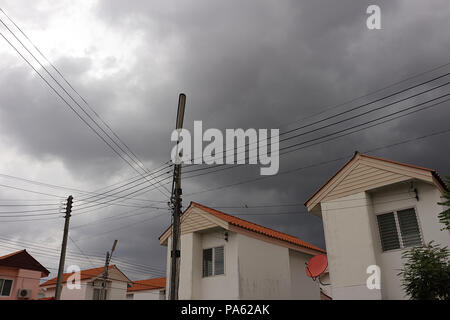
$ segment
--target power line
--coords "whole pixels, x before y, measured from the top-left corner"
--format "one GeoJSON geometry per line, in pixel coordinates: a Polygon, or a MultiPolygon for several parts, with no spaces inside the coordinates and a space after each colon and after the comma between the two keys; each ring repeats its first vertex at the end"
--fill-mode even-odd
{"type": "MultiPolygon", "coordinates": [[[[69,82],[62,74],[54,65],[37,47],[31,40],[15,22],[0,8],[3,13],[13,24],[22,34],[28,41],[37,51],[51,66],[64,81],[82,100],[85,104],[101,121],[113,134],[119,141],[137,160],[138,165],[147,173],[151,176],[151,172],[147,169],[143,163],[137,156],[128,146],[114,131],[91,106],[81,95],[69,82]]],[[[0,18],[1,21],[10,32],[22,45],[33,57],[47,72],[51,77],[51,75],[39,61],[26,47],[8,27],[4,23],[0,18]]],[[[91,120],[101,129],[102,129],[92,118],[91,120]]],[[[59,86],[70,96],[64,89],[61,85],[59,86]]],[[[52,77],[56,83],[60,83],[52,77]]],[[[78,103],[76,104],[82,109],[83,109],[78,103]]],[[[76,102],[73,98],[72,101],[76,102]]],[[[107,135],[111,140],[111,138],[107,135]]],[[[165,191],[169,192],[168,190],[165,191]]]]}
{"type": "MultiPolygon", "coordinates": [[[[251,183],[272,178],[277,176],[317,167],[328,164],[348,159],[348,156],[343,156],[330,160],[324,161],[307,166],[303,166],[281,172],[280,172],[275,176],[265,176],[252,179],[245,180],[235,183],[220,186],[213,188],[203,190],[185,195],[186,196],[190,196],[208,192],[220,190],[244,184],[251,183]]],[[[369,153],[388,148],[393,147],[404,144],[439,135],[444,134],[450,132],[450,128],[447,129],[410,139],[405,140],[395,143],[363,151],[362,153],[369,153]]]]}
{"type": "MultiPolygon", "coordinates": [[[[374,100],[357,106],[339,113],[338,114],[321,119],[284,132],[278,135],[279,137],[329,120],[351,112],[363,108],[367,106],[387,99],[410,90],[417,88],[443,78],[450,75],[450,72],[438,76],[423,82],[419,83],[409,87],[374,100]]],[[[360,114],[337,122],[333,124],[326,125],[297,135],[280,140],[280,142],[287,140],[310,133],[353,119],[373,112],[393,105],[407,100],[428,92],[441,88],[449,84],[450,82],[445,83],[419,93],[414,94],[410,96],[382,106],[372,109],[360,114]]],[[[245,147],[256,144],[259,142],[253,143],[246,143],[245,147]]],[[[224,152],[234,150],[234,149],[221,150],[224,152]]],[[[193,162],[197,159],[201,159],[201,157],[195,159],[191,159],[193,162]]],[[[239,154],[247,151],[244,150],[236,154],[239,154]]]]}
{"type": "MultiPolygon", "coordinates": [[[[279,154],[282,155],[296,151],[326,142],[333,140],[364,130],[386,123],[405,116],[434,107],[439,105],[450,100],[450,98],[419,109],[392,118],[378,123],[349,132],[343,134],[338,136],[332,137],[331,136],[351,130],[392,116],[415,108],[450,95],[450,94],[446,94],[438,97],[403,109],[368,121],[363,123],[334,132],[312,139],[298,143],[293,144],[279,149],[279,152],[286,150],[288,151],[283,152],[279,154]],[[297,146],[304,145],[308,143],[327,138],[327,137],[331,137],[331,138],[311,144],[302,147],[289,150],[287,150],[297,146]]],[[[191,178],[234,168],[235,168],[239,165],[234,165],[202,174],[198,174],[186,177],[185,176],[185,180],[191,178]]],[[[221,165],[197,169],[194,171],[199,171],[211,169],[219,167],[225,165],[221,164],[221,165]]],[[[195,170],[185,171],[186,174],[195,170]]]]}
{"type": "Polygon", "coordinates": [[[374,95],[387,89],[408,81],[422,76],[426,74],[431,73],[437,70],[442,69],[450,65],[450,62],[445,63],[419,73],[409,76],[408,77],[388,85],[370,92],[366,94],[356,97],[341,103],[323,108],[321,108],[322,110],[318,112],[308,116],[280,125],[281,126],[285,126],[302,121],[306,120],[325,113],[329,110],[338,108],[347,105],[364,98],[374,95]]]}
{"type": "MultiPolygon", "coordinates": [[[[47,246],[31,241],[21,241],[9,239],[4,237],[0,237],[0,241],[7,242],[5,243],[19,247],[24,246],[35,250],[39,250],[39,252],[53,256],[58,256],[59,249],[54,247],[47,246]]],[[[81,255],[74,252],[68,250],[68,259],[77,260],[88,257],[98,260],[101,265],[104,258],[101,254],[92,254],[88,255],[84,253],[81,255]]],[[[140,264],[136,264],[129,262],[122,258],[114,258],[118,261],[125,265],[126,263],[128,268],[132,267],[137,269],[148,271],[156,271],[163,272],[163,270],[159,269],[153,267],[140,264]]],[[[73,242],[77,242],[75,241],[72,239],[73,242]]]]}
{"type": "MultiPolygon", "coordinates": [[[[139,163],[134,159],[95,121],[92,117],[68,92],[55,78],[48,70],[36,57],[23,43],[8,26],[7,26],[0,17],[0,21],[16,39],[38,63],[45,71],[56,83],[66,94],[83,112],[111,141],[115,145],[135,163],[139,163]]],[[[67,102],[61,95],[36,69],[20,52],[4,35],[4,34],[0,32],[2,36],[8,43],[28,64],[45,82],[71,109],[84,123],[114,151],[120,157],[134,170],[141,175],[143,174],[116,150],[110,143],[106,141],[104,137],[95,130],[79,113],[74,109],[72,105],[67,102]]],[[[150,183],[150,180],[145,179],[150,183]]]]}

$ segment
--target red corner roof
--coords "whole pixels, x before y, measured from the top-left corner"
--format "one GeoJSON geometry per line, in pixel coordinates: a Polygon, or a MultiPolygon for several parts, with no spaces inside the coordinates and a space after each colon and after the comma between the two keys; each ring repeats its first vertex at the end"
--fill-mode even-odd
{"type": "MultiPolygon", "coordinates": [[[[103,274],[105,268],[103,267],[97,267],[99,268],[94,268],[85,270],[81,270],[80,279],[80,280],[84,280],[93,278],[102,274],[103,274]]],[[[49,286],[56,285],[57,280],[57,276],[41,284],[40,283],[40,287],[44,287],[49,286]]],[[[66,283],[68,279],[74,273],[64,273],[63,276],[62,283],[66,283]]],[[[121,272],[116,266],[117,265],[113,265],[109,266],[108,270],[115,269],[116,269],[121,272]]]]}
{"type": "Polygon", "coordinates": [[[313,250],[317,251],[321,253],[326,253],[324,250],[316,246],[310,244],[294,236],[271,229],[242,219],[208,207],[201,204],[195,202],[191,202],[190,206],[194,206],[199,208],[213,215],[222,220],[227,222],[232,225],[260,234],[279,240],[313,250]]]}
{"type": "Polygon", "coordinates": [[[143,280],[134,281],[132,285],[132,286],[127,289],[127,292],[131,292],[148,290],[157,289],[161,289],[165,288],[166,284],[166,279],[167,278],[164,277],[160,278],[155,278],[143,280]]]}
{"type": "Polygon", "coordinates": [[[8,254],[0,257],[0,266],[25,269],[29,270],[40,271],[43,278],[47,276],[51,273],[35,259],[24,249],[19,251],[8,254]]]}

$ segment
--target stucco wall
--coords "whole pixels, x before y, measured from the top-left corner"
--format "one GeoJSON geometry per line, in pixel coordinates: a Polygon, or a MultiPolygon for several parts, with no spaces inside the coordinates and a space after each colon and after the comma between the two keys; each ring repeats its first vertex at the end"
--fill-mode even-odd
{"type": "Polygon", "coordinates": [[[321,203],[323,223],[324,227],[328,261],[333,294],[333,299],[380,299],[381,297],[379,290],[369,290],[366,285],[367,278],[368,276],[366,272],[368,266],[377,264],[371,223],[371,202],[370,198],[366,193],[362,192],[339,199],[321,203]]]}
{"type": "MultiPolygon", "coordinates": [[[[399,184],[388,187],[376,192],[371,193],[374,214],[380,214],[408,208],[415,208],[423,239],[425,243],[433,240],[439,244],[450,246],[450,233],[447,231],[441,231],[442,226],[439,222],[438,217],[439,212],[443,211],[443,207],[437,204],[440,200],[441,192],[434,186],[420,181],[416,181],[413,186],[418,189],[419,202],[415,198],[415,193],[410,191],[410,184],[399,184]]],[[[407,298],[404,291],[401,287],[401,279],[397,274],[404,264],[401,258],[402,252],[410,248],[382,252],[380,244],[376,249],[378,263],[381,269],[381,281],[383,299],[403,299],[407,298]]],[[[378,226],[374,222],[373,229],[377,234],[377,242],[380,243],[379,237],[378,226]]]]}
{"type": "MultiPolygon", "coordinates": [[[[89,279],[87,280],[81,280],[80,287],[79,289],[74,288],[70,290],[67,286],[67,283],[63,283],[61,294],[61,300],[93,300],[94,287],[93,283],[95,282],[95,288],[101,288],[101,279],[93,281],[93,279],[89,279]]],[[[109,279],[111,279],[107,281],[107,300],[122,300],[126,299],[127,282],[123,280],[123,276],[119,272],[114,269],[109,271],[109,279]]],[[[55,297],[55,285],[47,288],[46,287],[44,293],[45,297],[55,297]]]]}
{"type": "Polygon", "coordinates": [[[237,234],[238,242],[239,278],[240,299],[289,299],[291,294],[289,249],[239,234],[237,234]]]}
{"type": "MultiPolygon", "coordinates": [[[[180,279],[179,280],[179,299],[185,300],[190,299],[238,299],[239,295],[238,281],[236,237],[234,233],[229,233],[228,243],[224,238],[224,229],[215,228],[207,232],[196,232],[184,234],[181,237],[180,279]],[[202,267],[203,249],[211,248],[224,245],[225,265],[225,274],[211,277],[202,277],[202,267]]],[[[167,273],[166,298],[169,294],[170,274],[170,264],[171,238],[169,238],[167,249],[167,273]]]]}
{"type": "Polygon", "coordinates": [[[161,290],[163,289],[155,289],[153,290],[147,290],[137,291],[130,293],[128,293],[132,295],[132,300],[164,300],[164,295],[161,294],[161,290]]]}
{"type": "Polygon", "coordinates": [[[401,286],[401,279],[397,275],[403,264],[401,257],[403,250],[400,249],[382,252],[376,215],[408,208],[415,208],[424,242],[434,241],[440,244],[450,246],[450,232],[439,230],[443,227],[438,220],[438,213],[444,209],[436,203],[441,201],[441,192],[433,185],[419,181],[414,181],[414,188],[418,189],[419,201],[415,199],[415,193],[410,191],[411,187],[410,182],[399,183],[368,192],[360,193],[327,202],[321,202],[322,215],[332,287],[333,299],[403,299],[407,298],[401,286]],[[367,277],[366,268],[371,264],[379,265],[381,272],[381,290],[368,290],[366,284],[367,277]]]}
{"type": "Polygon", "coordinates": [[[318,281],[315,282],[310,278],[306,275],[305,268],[305,264],[310,260],[311,256],[304,253],[301,253],[293,250],[289,250],[289,257],[290,275],[291,279],[290,283],[291,287],[291,294],[290,299],[307,300],[316,300],[320,299],[320,290],[318,281]]]}
{"type": "Polygon", "coordinates": [[[0,296],[0,300],[17,300],[18,290],[21,289],[31,289],[32,291],[30,299],[36,299],[38,295],[41,272],[37,271],[5,267],[0,267],[0,278],[5,279],[13,280],[10,296],[6,297],[0,296]]]}

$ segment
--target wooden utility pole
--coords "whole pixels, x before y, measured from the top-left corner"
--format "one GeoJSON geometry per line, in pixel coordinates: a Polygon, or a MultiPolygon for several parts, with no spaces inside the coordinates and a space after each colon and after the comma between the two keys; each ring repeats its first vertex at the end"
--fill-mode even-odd
{"type": "Polygon", "coordinates": [[[67,242],[69,228],[69,224],[71,215],[73,198],[72,196],[69,196],[67,200],[66,206],[65,219],[64,231],[63,235],[62,246],[60,255],[60,259],[58,272],[57,281],[55,292],[55,300],[60,300],[62,288],[62,281],[64,270],[65,258],[66,254],[67,242]]]}
{"type": "Polygon", "coordinates": [[[106,289],[106,285],[108,277],[109,264],[110,262],[118,240],[114,240],[113,246],[110,254],[108,251],[106,254],[105,266],[103,276],[102,288],[101,293],[101,300],[106,300],[106,293],[107,293],[106,289]]]}
{"type": "MultiPolygon", "coordinates": [[[[175,164],[174,167],[171,202],[173,210],[172,237],[171,267],[169,294],[170,300],[178,300],[179,269],[180,251],[180,226],[181,206],[182,208],[181,199],[182,192],[181,185],[181,161],[179,164],[175,164]]],[[[186,94],[180,94],[179,99],[177,116],[176,129],[182,129],[184,117],[186,98],[186,94]]],[[[177,141],[177,146],[179,142],[177,141]]]]}

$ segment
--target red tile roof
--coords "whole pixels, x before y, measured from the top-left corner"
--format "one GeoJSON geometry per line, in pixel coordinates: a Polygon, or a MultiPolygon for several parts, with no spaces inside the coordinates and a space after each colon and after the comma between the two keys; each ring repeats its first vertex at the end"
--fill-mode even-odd
{"type": "MultiPolygon", "coordinates": [[[[90,279],[103,274],[105,268],[103,267],[97,267],[99,268],[94,268],[85,270],[81,270],[80,279],[81,280],[83,280],[90,279]]],[[[39,285],[42,287],[56,285],[57,279],[57,277],[55,277],[39,285]]],[[[65,283],[71,275],[75,274],[73,273],[64,273],[63,276],[62,283],[65,283]]],[[[112,266],[109,266],[108,270],[111,270],[113,268],[118,268],[114,265],[110,265],[112,266]]]]}
{"type": "Polygon", "coordinates": [[[51,273],[35,259],[24,249],[19,251],[8,254],[0,257],[0,266],[25,269],[29,270],[40,271],[43,278],[47,276],[51,273]]]}
{"type": "Polygon", "coordinates": [[[144,280],[134,281],[132,285],[132,286],[127,289],[127,292],[131,292],[148,290],[157,289],[161,289],[165,288],[166,284],[166,278],[164,277],[162,278],[155,278],[144,280]]]}
{"type": "Polygon", "coordinates": [[[269,237],[306,248],[310,249],[315,250],[321,253],[326,253],[323,249],[308,243],[294,236],[271,229],[242,219],[208,207],[201,204],[192,201],[190,206],[194,206],[199,208],[235,226],[257,233],[262,234],[269,237]]]}

